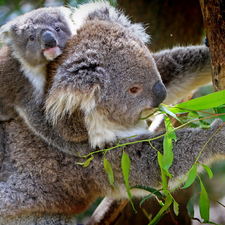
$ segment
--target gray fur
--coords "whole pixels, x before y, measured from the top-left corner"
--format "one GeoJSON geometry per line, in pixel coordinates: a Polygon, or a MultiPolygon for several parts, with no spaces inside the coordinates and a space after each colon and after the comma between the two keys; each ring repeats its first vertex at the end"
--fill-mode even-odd
{"type": "Polygon", "coordinates": [[[15,108],[11,107],[15,103],[14,100],[19,93],[11,87],[5,88],[10,83],[6,80],[16,79],[14,77],[17,73],[19,77],[23,76],[29,79],[30,82],[34,88],[33,90],[37,99],[42,97],[44,90],[46,79],[46,67],[49,62],[61,54],[69,37],[71,36],[73,27],[72,21],[69,17],[71,13],[70,9],[63,7],[57,7],[53,8],[49,7],[50,8],[42,8],[29,12],[14,19],[1,27],[0,32],[1,41],[6,45],[10,47],[10,51],[3,47],[0,51],[1,63],[2,65],[0,69],[0,79],[1,86],[6,86],[0,89],[0,120],[3,121],[15,117],[15,108]],[[11,67],[6,67],[6,65],[11,67]]]}
{"type": "MultiPolygon", "coordinates": [[[[9,77],[15,75],[15,80],[7,79],[9,87],[16,90],[16,107],[19,115],[15,120],[0,122],[0,224],[76,224],[72,215],[83,212],[98,196],[107,196],[115,198],[128,198],[121,168],[121,162],[122,148],[111,150],[106,155],[113,168],[116,190],[109,184],[107,175],[104,170],[102,153],[96,154],[90,165],[86,169],[76,163],[86,161],[77,154],[84,155],[92,151],[95,146],[111,147],[123,137],[129,134],[140,134],[136,138],[124,140],[120,143],[155,137],[139,121],[142,111],[148,111],[164,100],[166,91],[158,71],[168,68],[161,75],[164,81],[168,75],[167,71],[177,71],[176,65],[172,70],[166,60],[156,64],[151,54],[144,44],[142,39],[128,28],[116,22],[95,19],[85,21],[68,42],[62,55],[49,65],[48,76],[48,91],[45,103],[46,111],[49,122],[45,120],[45,114],[42,101],[35,99],[33,87],[27,78],[18,71],[5,68],[9,77]],[[132,93],[130,87],[137,87],[140,91],[132,93]]],[[[185,129],[177,131],[178,140],[174,144],[174,162],[169,171],[177,178],[184,175],[191,167],[203,146],[212,135],[221,125],[221,121],[217,120],[209,130],[193,129],[185,129]]],[[[141,185],[160,188],[161,177],[157,157],[157,151],[150,146],[148,142],[142,142],[124,147],[131,160],[131,167],[129,179],[130,186],[141,185]]],[[[179,58],[174,57],[173,50],[165,52],[165,59],[170,59],[184,66],[164,84],[168,86],[185,76],[188,81],[190,71],[196,74],[196,79],[201,73],[201,68],[205,67],[207,72],[209,60],[209,52],[202,47],[205,60],[198,60],[198,54],[192,46],[190,52],[185,48],[179,48],[179,58]],[[186,62],[186,56],[191,58],[192,54],[199,62],[195,65],[186,62]]],[[[198,162],[208,164],[214,159],[225,157],[224,141],[225,128],[223,127],[208,144],[198,162]]],[[[9,49],[5,47],[6,65],[13,65],[17,59],[10,58],[9,49]]],[[[162,139],[157,139],[151,144],[162,153],[163,145],[162,139]]],[[[135,189],[131,191],[133,196],[145,196],[146,192],[135,189]]],[[[177,181],[169,180],[169,188],[173,188],[177,181]]]]}
{"type": "MultiPolygon", "coordinates": [[[[126,191],[121,169],[120,164],[122,152],[122,148],[115,149],[109,152],[106,156],[112,166],[114,173],[116,190],[111,187],[103,167],[103,155],[99,154],[95,155],[93,160],[87,168],[78,165],[75,163],[83,161],[81,158],[65,154],[47,145],[38,138],[30,133],[25,124],[21,121],[4,122],[5,132],[5,148],[8,151],[4,161],[10,160],[7,164],[15,169],[1,181],[0,206],[0,216],[1,220],[0,224],[5,224],[9,220],[12,225],[11,220],[22,215],[29,218],[34,214],[53,215],[72,215],[81,212],[95,199],[99,196],[108,196],[116,198],[121,197],[126,197],[126,191]]],[[[177,132],[178,141],[174,143],[174,162],[170,170],[171,173],[178,178],[186,173],[191,167],[204,144],[219,127],[222,123],[216,122],[209,130],[191,129],[185,129],[177,132]]],[[[160,188],[160,170],[158,166],[157,153],[147,142],[143,142],[125,147],[125,151],[129,156],[131,160],[131,169],[129,179],[130,186],[141,185],[160,188]]],[[[202,155],[199,160],[199,163],[207,164],[216,157],[221,159],[225,155],[223,141],[225,129],[222,128],[204,150],[202,155]]],[[[88,142],[78,145],[77,152],[85,152],[89,149],[88,142]]],[[[152,141],[153,146],[162,152],[162,139],[152,141]]],[[[132,190],[133,196],[143,196],[146,194],[138,190],[132,190]]],[[[154,137],[149,135],[145,135],[135,139],[136,140],[154,137]]],[[[176,181],[169,181],[170,188],[174,187],[176,181]]]]}
{"type": "Polygon", "coordinates": [[[167,89],[168,95],[164,102],[166,104],[172,104],[176,103],[180,100],[186,96],[191,92],[202,86],[209,84],[212,80],[210,58],[209,49],[205,46],[188,46],[186,47],[174,47],[173,49],[161,51],[153,54],[153,58],[155,59],[156,63],[158,69],[162,79],[167,89]]]}
{"type": "MultiPolygon", "coordinates": [[[[153,54],[157,64],[157,69],[151,55],[144,44],[144,40],[146,36],[141,25],[132,25],[128,19],[120,12],[116,10],[107,3],[102,2],[100,3],[92,3],[84,5],[75,11],[73,18],[76,26],[74,39],[81,39],[79,46],[67,47],[76,50],[71,57],[71,63],[67,62],[58,70],[59,78],[56,76],[55,86],[63,87],[68,75],[74,71],[82,71],[86,67],[91,67],[90,72],[86,69],[83,71],[88,74],[96,69],[95,73],[96,77],[85,76],[96,89],[92,94],[96,95],[99,88],[106,88],[108,84],[116,86],[118,82],[122,83],[123,75],[120,71],[125,71],[124,75],[129,77],[130,86],[136,82],[146,84],[146,93],[143,92],[138,101],[147,109],[157,106],[164,99],[165,91],[161,92],[156,90],[154,83],[159,80],[161,84],[158,69],[168,89],[176,80],[180,81],[182,77],[188,77],[186,87],[190,92],[193,88],[193,83],[201,78],[202,85],[208,82],[211,72],[209,65],[209,51],[203,46],[186,48],[182,47],[153,54]],[[95,31],[98,35],[97,39],[93,43],[87,35],[92,35],[95,31]],[[194,58],[198,63],[194,66],[189,63],[187,59],[194,58]],[[86,32],[84,28],[88,24],[97,28],[94,29],[90,28],[86,32]],[[101,33],[100,27],[109,28],[109,33],[105,31],[101,33]],[[202,73],[200,73],[202,67],[205,68],[205,76],[202,80],[202,73]],[[70,69],[61,77],[69,63],[70,69]],[[110,73],[116,78],[106,80],[110,73]],[[102,78],[105,83],[97,84],[102,78]],[[172,74],[176,76],[168,76],[168,70],[172,74]],[[153,91],[158,95],[153,98],[153,91]],[[108,36],[108,43],[103,41],[105,41],[108,36]],[[199,60],[199,58],[205,58],[205,60],[199,60]],[[117,68],[121,70],[116,73],[117,68]],[[102,49],[101,53],[98,49],[102,49]],[[202,50],[202,54],[198,53],[202,50]],[[138,53],[138,57],[134,56],[138,53]],[[182,71],[186,71],[185,75],[182,71]],[[97,77],[98,73],[101,77],[97,77]],[[110,52],[109,49],[114,49],[110,52]],[[116,56],[117,49],[119,49],[116,56]],[[172,62],[174,66],[171,67],[172,62]]],[[[77,95],[62,95],[58,98],[57,92],[52,97],[59,99],[64,97],[67,103],[67,108],[61,105],[64,111],[52,115],[51,118],[57,121],[57,117],[61,116],[60,120],[63,125],[53,124],[56,130],[53,129],[52,124],[47,122],[44,115],[42,99],[35,92],[35,87],[29,84],[27,78],[21,74],[19,70],[20,64],[12,55],[10,51],[15,47],[7,48],[6,47],[1,50],[1,59],[2,65],[0,69],[1,74],[0,79],[2,86],[0,92],[0,108],[2,115],[6,115],[6,119],[13,118],[16,116],[15,111],[20,115],[35,133],[49,143],[68,153],[74,154],[73,149],[73,141],[84,141],[88,139],[93,147],[98,146],[103,147],[105,142],[110,141],[118,137],[125,137],[130,136],[148,131],[144,121],[137,121],[143,108],[139,108],[139,113],[134,114],[130,106],[134,100],[129,100],[131,103],[121,101],[120,97],[122,89],[118,89],[113,94],[114,88],[108,89],[113,91],[109,95],[117,94],[117,100],[113,97],[106,97],[117,101],[113,102],[103,98],[100,100],[106,104],[101,106],[105,111],[113,111],[113,105],[118,108],[117,113],[110,114],[110,123],[105,123],[101,117],[96,118],[94,126],[84,125],[84,110],[78,110],[69,118],[63,116],[68,113],[69,114],[80,104],[79,100],[86,98],[87,104],[80,107],[88,107],[88,113],[92,115],[92,108],[95,101],[94,98],[88,100],[85,96],[84,82],[82,80],[82,87],[76,80],[76,87],[72,87],[74,92],[78,89],[77,95]],[[117,123],[119,116],[123,123],[117,123]],[[69,141],[64,143],[62,137],[69,141]],[[96,120],[99,119],[100,123],[96,120]]],[[[177,92],[170,88],[169,91],[169,96],[173,95],[175,99],[179,99],[182,89],[179,89],[179,96],[176,96],[177,92]]],[[[91,86],[87,86],[86,89],[91,90],[91,86]]],[[[146,115],[150,110],[144,110],[146,115]]],[[[53,100],[55,106],[58,104],[53,100]]],[[[31,12],[28,16],[34,14],[31,12]]],[[[54,88],[50,90],[53,92],[54,88]]]]}

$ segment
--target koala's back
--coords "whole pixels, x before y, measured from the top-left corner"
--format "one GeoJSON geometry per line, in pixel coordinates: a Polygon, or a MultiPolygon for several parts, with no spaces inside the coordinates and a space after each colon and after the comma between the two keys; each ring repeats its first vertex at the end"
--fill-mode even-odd
{"type": "Polygon", "coordinates": [[[17,113],[16,113],[14,108],[17,103],[20,92],[23,92],[23,94],[27,94],[24,92],[26,89],[26,84],[28,89],[29,85],[29,82],[28,84],[26,77],[25,79],[20,71],[20,65],[18,61],[11,56],[11,52],[10,48],[5,46],[0,49],[0,63],[1,61],[0,68],[0,120],[2,121],[11,119],[16,117],[17,113]]]}

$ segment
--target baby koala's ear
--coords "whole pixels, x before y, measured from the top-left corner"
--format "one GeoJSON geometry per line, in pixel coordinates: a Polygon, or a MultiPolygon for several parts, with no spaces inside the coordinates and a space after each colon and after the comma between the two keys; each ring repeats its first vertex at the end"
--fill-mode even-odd
{"type": "Polygon", "coordinates": [[[68,25],[70,28],[72,35],[75,35],[76,33],[76,27],[74,22],[72,18],[73,12],[73,8],[70,6],[67,7],[61,6],[57,8],[60,10],[60,11],[64,16],[66,20],[68,25]]]}
{"type": "Polygon", "coordinates": [[[12,34],[13,28],[13,23],[11,22],[9,22],[7,23],[0,28],[0,42],[7,45],[11,45],[12,43],[13,38],[12,34]]]}

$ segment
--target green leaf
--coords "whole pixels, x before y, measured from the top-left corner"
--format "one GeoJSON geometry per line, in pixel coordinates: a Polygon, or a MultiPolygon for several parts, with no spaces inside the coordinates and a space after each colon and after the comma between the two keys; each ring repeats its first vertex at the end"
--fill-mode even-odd
{"type": "Polygon", "coordinates": [[[90,166],[89,165],[91,161],[92,159],[93,161],[93,155],[83,163],[79,162],[77,162],[78,165],[82,165],[84,167],[90,166]]]}
{"type": "Polygon", "coordinates": [[[166,115],[164,121],[166,129],[166,130],[168,134],[169,137],[176,141],[177,141],[177,137],[175,131],[171,132],[174,128],[169,117],[167,116],[166,115]],[[169,132],[171,133],[168,133],[169,132]]]}
{"type": "Polygon", "coordinates": [[[169,194],[168,196],[166,196],[164,205],[157,214],[154,218],[149,224],[150,225],[154,224],[161,216],[168,208],[171,204],[172,202],[172,198],[169,194]]]}
{"type": "Polygon", "coordinates": [[[93,161],[93,154],[90,158],[85,161],[83,166],[85,167],[89,166],[89,165],[91,161],[92,159],[93,161]]]}
{"type": "Polygon", "coordinates": [[[195,218],[194,217],[194,200],[197,196],[199,194],[197,194],[191,198],[190,199],[188,202],[187,206],[186,207],[188,211],[188,215],[190,218],[191,219],[195,218]]]}
{"type": "Polygon", "coordinates": [[[182,189],[189,187],[195,180],[197,172],[197,164],[195,164],[190,171],[186,182],[184,186],[183,185],[182,189]]]}
{"type": "Polygon", "coordinates": [[[173,202],[173,209],[176,216],[178,216],[179,212],[179,205],[174,199],[173,202]]]}
{"type": "Polygon", "coordinates": [[[203,164],[201,164],[204,168],[208,174],[210,179],[212,179],[213,175],[212,170],[207,166],[203,164]]]}
{"type": "Polygon", "coordinates": [[[173,146],[172,139],[177,140],[176,133],[171,131],[173,130],[173,127],[169,117],[165,115],[165,125],[167,132],[170,132],[172,133],[168,133],[164,136],[163,145],[163,152],[162,163],[162,167],[169,175],[169,177],[172,177],[168,170],[169,168],[172,164],[173,160],[173,155],[174,157],[173,150],[172,152],[173,146]]]}
{"type": "Polygon", "coordinates": [[[208,195],[203,184],[201,180],[200,179],[201,191],[199,201],[199,206],[201,218],[204,219],[204,222],[208,222],[209,220],[209,216],[210,204],[209,200],[208,195]]]}
{"type": "Polygon", "coordinates": [[[140,205],[140,208],[143,203],[144,202],[154,193],[152,193],[144,197],[141,201],[139,205],[140,205]]]}
{"type": "Polygon", "coordinates": [[[114,185],[113,186],[114,181],[114,177],[113,172],[111,165],[105,157],[103,163],[104,164],[104,168],[107,174],[108,174],[108,178],[110,183],[114,188],[115,189],[116,189],[114,185]]]}
{"type": "Polygon", "coordinates": [[[174,113],[178,113],[187,112],[190,110],[195,110],[193,111],[202,110],[213,108],[223,105],[225,102],[225,97],[224,99],[225,94],[225,90],[222,91],[213,93],[199,98],[193,99],[189,101],[178,104],[171,108],[169,109],[174,113]]]}
{"type": "Polygon", "coordinates": [[[130,164],[130,160],[128,155],[123,151],[123,153],[121,161],[121,165],[123,173],[125,183],[128,195],[129,198],[134,211],[137,212],[134,207],[134,205],[132,201],[132,197],[130,192],[129,183],[129,178],[130,164]]]}
{"type": "Polygon", "coordinates": [[[172,165],[173,159],[173,150],[172,152],[173,147],[172,138],[169,137],[169,135],[165,135],[163,141],[163,148],[162,165],[163,169],[169,173],[168,169],[170,169],[168,168],[172,165]]]}
{"type": "MultiPolygon", "coordinates": [[[[225,113],[225,108],[223,107],[219,107],[214,110],[219,114],[225,113]]],[[[224,123],[225,121],[225,115],[222,115],[218,117],[221,119],[224,123]]]]}
{"type": "Polygon", "coordinates": [[[162,166],[162,156],[163,158],[162,154],[158,151],[158,162],[161,170],[161,174],[162,182],[163,190],[167,190],[167,186],[168,186],[167,182],[167,178],[166,177],[165,171],[162,166]]]}
{"type": "Polygon", "coordinates": [[[210,128],[210,124],[204,121],[200,121],[200,128],[203,129],[209,129],[210,128]]]}
{"type": "Polygon", "coordinates": [[[189,121],[199,118],[199,114],[195,111],[190,111],[192,112],[189,112],[187,117],[189,121]]]}
{"type": "Polygon", "coordinates": [[[132,189],[136,188],[140,189],[145,190],[159,197],[163,197],[160,191],[154,188],[144,186],[140,185],[137,185],[131,188],[132,189]]]}
{"type": "Polygon", "coordinates": [[[162,112],[164,112],[169,115],[173,117],[177,120],[182,124],[182,121],[175,115],[177,114],[175,114],[166,107],[164,105],[160,104],[159,106],[159,110],[162,112]]]}

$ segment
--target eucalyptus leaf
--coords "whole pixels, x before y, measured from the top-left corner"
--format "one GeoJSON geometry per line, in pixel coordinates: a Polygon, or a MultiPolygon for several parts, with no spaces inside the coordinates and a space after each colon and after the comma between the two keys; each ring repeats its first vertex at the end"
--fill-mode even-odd
{"type": "Polygon", "coordinates": [[[166,196],[164,205],[157,214],[154,218],[149,224],[150,225],[151,225],[155,224],[156,220],[157,222],[158,220],[167,209],[168,209],[172,202],[173,201],[171,196],[169,195],[167,196],[166,196]]]}
{"type": "Polygon", "coordinates": [[[163,148],[162,165],[163,169],[169,173],[168,168],[169,170],[169,168],[172,164],[174,155],[172,150],[173,148],[172,138],[170,137],[168,136],[170,135],[165,135],[163,141],[163,148]]]}
{"type": "Polygon", "coordinates": [[[204,186],[201,180],[200,181],[201,191],[199,201],[199,207],[201,218],[204,219],[204,222],[208,222],[209,221],[209,217],[210,205],[209,198],[204,186]]]}
{"type": "Polygon", "coordinates": [[[114,177],[112,167],[111,165],[105,157],[103,161],[104,167],[104,168],[107,174],[108,174],[108,178],[110,183],[114,188],[115,189],[116,189],[114,185],[113,186],[114,181],[114,177]]]}
{"type": "Polygon", "coordinates": [[[195,180],[197,173],[197,164],[195,164],[190,171],[186,182],[184,186],[183,185],[182,189],[189,187],[195,180]]]}
{"type": "MultiPolygon", "coordinates": [[[[225,108],[223,107],[219,107],[214,110],[219,114],[225,113],[225,108]]],[[[225,115],[222,115],[218,117],[221,119],[224,123],[225,121],[225,115]]]]}
{"type": "Polygon", "coordinates": [[[129,157],[125,152],[124,150],[123,153],[121,161],[121,165],[123,174],[126,187],[128,195],[129,198],[134,211],[137,212],[134,207],[134,205],[132,201],[132,197],[130,192],[129,183],[129,177],[130,165],[130,161],[129,157]]]}
{"type": "Polygon", "coordinates": [[[159,109],[160,111],[165,113],[173,117],[181,123],[183,122],[175,115],[177,114],[174,114],[171,110],[164,106],[165,105],[160,104],[159,107],[159,109]]]}
{"type": "Polygon", "coordinates": [[[162,166],[162,156],[163,158],[162,154],[158,151],[158,162],[161,170],[161,174],[162,182],[163,190],[167,190],[167,185],[168,187],[166,175],[165,171],[162,166]]]}
{"type": "Polygon", "coordinates": [[[168,134],[169,137],[176,141],[177,141],[177,137],[175,131],[172,131],[174,128],[169,117],[167,116],[166,115],[164,121],[166,129],[166,130],[168,134]]]}
{"type": "Polygon", "coordinates": [[[84,162],[83,167],[88,167],[90,163],[93,159],[93,154],[91,157],[84,162]]]}
{"type": "Polygon", "coordinates": [[[179,212],[179,205],[174,199],[173,202],[173,209],[176,216],[178,216],[179,212]]]}
{"type": "Polygon", "coordinates": [[[212,170],[207,166],[203,164],[201,164],[204,168],[208,174],[210,179],[212,179],[213,175],[212,170]]]}
{"type": "Polygon", "coordinates": [[[187,117],[189,122],[190,121],[191,121],[199,118],[200,116],[196,111],[192,111],[190,112],[189,112],[187,117]]]}
{"type": "Polygon", "coordinates": [[[170,111],[176,114],[177,113],[188,112],[194,110],[194,111],[203,110],[211,108],[214,108],[222,105],[225,104],[225,97],[224,99],[225,94],[225,90],[222,91],[213,93],[199,98],[193,99],[189,101],[178,104],[171,108],[170,107],[170,111]]]}
{"type": "Polygon", "coordinates": [[[150,194],[144,197],[141,201],[139,205],[141,208],[141,206],[153,193],[150,194]]]}
{"type": "Polygon", "coordinates": [[[190,218],[191,219],[195,218],[194,217],[194,202],[195,198],[199,195],[197,194],[191,198],[190,199],[188,202],[187,206],[186,207],[188,211],[188,215],[190,218]]]}

